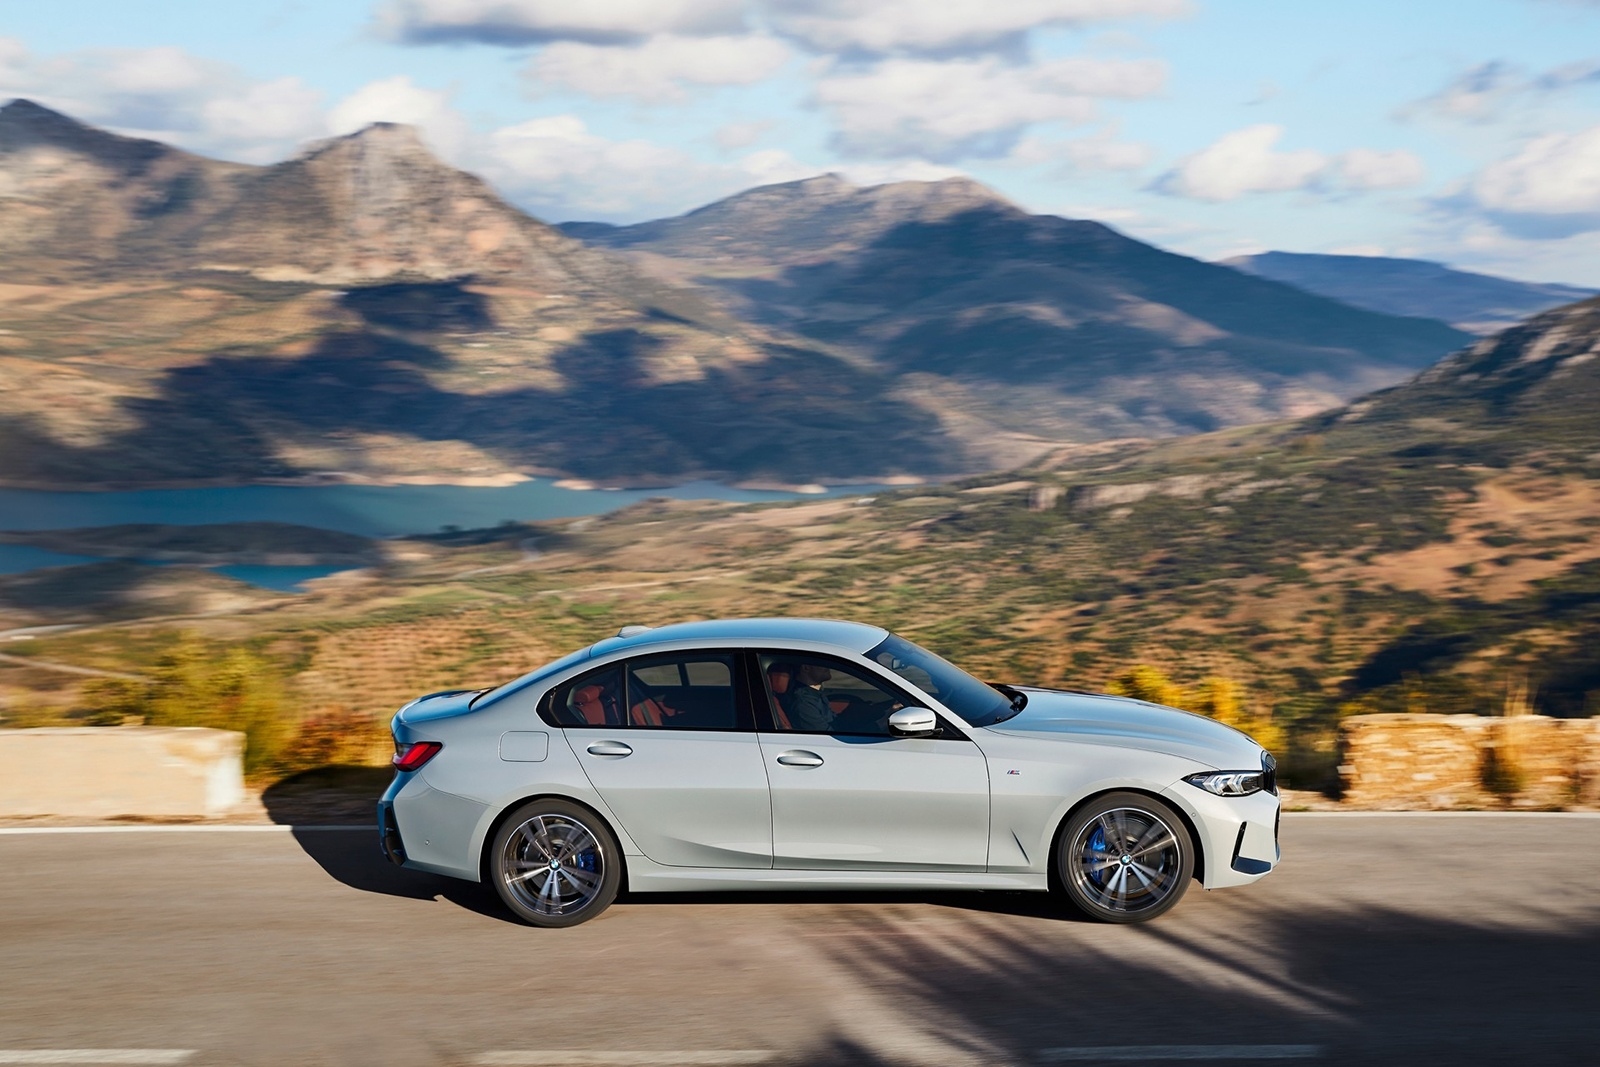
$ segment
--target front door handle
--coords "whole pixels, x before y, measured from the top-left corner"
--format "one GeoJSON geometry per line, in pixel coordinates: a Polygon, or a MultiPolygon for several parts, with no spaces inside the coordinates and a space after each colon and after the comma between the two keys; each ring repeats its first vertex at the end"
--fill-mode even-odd
{"type": "Polygon", "coordinates": [[[824,761],[820,756],[813,752],[801,750],[792,750],[778,755],[775,760],[780,764],[788,766],[807,767],[815,767],[823,765],[824,761]]]}
{"type": "Polygon", "coordinates": [[[603,740],[593,742],[587,746],[587,751],[591,754],[598,756],[620,758],[632,754],[633,750],[629,745],[618,741],[603,740]]]}

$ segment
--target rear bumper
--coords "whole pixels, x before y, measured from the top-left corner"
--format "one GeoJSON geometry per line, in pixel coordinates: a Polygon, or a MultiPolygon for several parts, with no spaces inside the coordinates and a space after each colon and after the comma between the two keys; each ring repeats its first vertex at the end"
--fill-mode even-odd
{"type": "Polygon", "coordinates": [[[377,823],[379,830],[380,848],[385,857],[391,862],[397,865],[404,865],[406,858],[404,844],[394,812],[393,804],[387,800],[380,800],[378,804],[377,823]]]}

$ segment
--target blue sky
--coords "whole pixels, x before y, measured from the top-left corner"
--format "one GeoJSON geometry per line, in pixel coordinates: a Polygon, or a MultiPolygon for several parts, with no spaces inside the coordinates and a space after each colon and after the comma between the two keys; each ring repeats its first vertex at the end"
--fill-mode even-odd
{"type": "Polygon", "coordinates": [[[1339,5],[1236,0],[386,0],[299,0],[253,3],[0,0],[0,97],[27,96],[86,120],[228,158],[270,163],[307,143],[379,120],[414,122],[443,157],[486,176],[511,199],[542,218],[628,221],[676,213],[750,186],[835,170],[861,183],[970,174],[1029,210],[1099,219],[1165,247],[1207,258],[1271,249],[1416,256],[1522,278],[1600,285],[1600,0],[1344,0],[1339,5]]]}

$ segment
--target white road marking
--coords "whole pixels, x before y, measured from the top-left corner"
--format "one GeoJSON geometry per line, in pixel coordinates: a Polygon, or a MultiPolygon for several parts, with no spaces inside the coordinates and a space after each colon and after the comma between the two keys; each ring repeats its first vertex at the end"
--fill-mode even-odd
{"type": "Polygon", "coordinates": [[[737,1067],[774,1062],[780,1054],[771,1050],[662,1050],[628,1051],[572,1050],[505,1050],[482,1053],[471,1061],[480,1067],[737,1067]]]}
{"type": "Polygon", "coordinates": [[[1037,1054],[1039,1060],[1052,1063],[1071,1062],[1151,1062],[1229,1060],[1280,1060],[1317,1058],[1323,1053],[1322,1047],[1314,1045],[1158,1045],[1154,1046],[1122,1046],[1042,1049],[1037,1054]]]}
{"type": "Polygon", "coordinates": [[[1417,818],[1434,819],[1479,818],[1502,819],[1515,818],[1564,819],[1600,819],[1600,811],[1490,811],[1468,810],[1428,811],[1423,810],[1365,811],[1342,811],[1332,810],[1296,811],[1285,810],[1283,814],[1286,819],[1319,818],[1417,818]]]}
{"type": "Polygon", "coordinates": [[[0,1065],[44,1065],[63,1064],[106,1065],[170,1065],[183,1063],[195,1054],[197,1050],[163,1049],[0,1049],[0,1065]]]}
{"type": "Polygon", "coordinates": [[[43,827],[0,827],[0,835],[10,836],[29,835],[72,834],[189,832],[210,833],[284,833],[308,831],[317,832],[376,832],[376,824],[326,825],[245,824],[150,824],[143,825],[67,826],[43,827]]]}

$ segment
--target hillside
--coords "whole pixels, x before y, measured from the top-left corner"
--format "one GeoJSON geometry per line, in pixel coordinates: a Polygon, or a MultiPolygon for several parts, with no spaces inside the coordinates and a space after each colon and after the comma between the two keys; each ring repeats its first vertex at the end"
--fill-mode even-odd
{"type": "MultiPolygon", "coordinates": [[[[9,649],[42,660],[123,671],[158,662],[182,631],[198,630],[219,649],[246,645],[269,657],[300,714],[350,714],[373,726],[416,692],[504,679],[627,625],[698,617],[779,614],[852,618],[892,626],[988,677],[1088,689],[1111,687],[1137,664],[1163,671],[1192,696],[1233,682],[1253,728],[1272,738],[1294,783],[1315,787],[1333,779],[1337,718],[1360,709],[1497,712],[1526,685],[1538,709],[1568,716],[1600,711],[1600,429],[1590,416],[1600,395],[1600,299],[1540,315],[1405,384],[1319,417],[1152,443],[1115,443],[1063,451],[1019,470],[883,495],[761,506],[651,500],[605,516],[518,526],[432,542],[427,557],[399,560],[240,612],[42,636],[9,649]],[[521,550],[530,534],[539,538],[536,559],[521,550]]],[[[93,712],[96,698],[36,667],[0,664],[0,702],[40,718],[93,712]]],[[[21,618],[0,597],[0,629],[21,618]]]]}
{"type": "Polygon", "coordinates": [[[1540,312],[1595,295],[1595,291],[1571,286],[1531,283],[1453,269],[1432,262],[1398,258],[1271,252],[1225,260],[1226,265],[1358,307],[1387,314],[1437,319],[1472,333],[1491,334],[1540,312]]]}
{"type": "Polygon", "coordinates": [[[964,179],[860,188],[830,176],[755,189],[674,218],[623,227],[569,222],[563,229],[590,242],[629,253],[658,276],[720,289],[730,312],[872,360],[904,376],[908,396],[939,396],[1003,425],[1027,425],[1059,437],[1081,441],[1188,433],[1307,413],[1403,378],[1471,339],[1437,323],[1379,315],[1142,244],[1098,223],[1029,215],[979,184],[964,179]]]}

